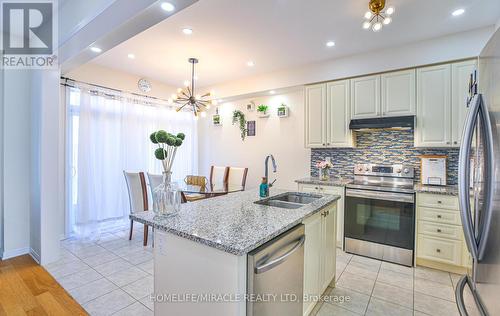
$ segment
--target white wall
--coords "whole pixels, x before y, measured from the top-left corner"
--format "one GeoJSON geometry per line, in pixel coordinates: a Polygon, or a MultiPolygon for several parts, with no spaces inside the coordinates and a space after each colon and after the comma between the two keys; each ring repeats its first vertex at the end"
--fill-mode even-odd
{"type": "Polygon", "coordinates": [[[247,112],[245,106],[251,99],[244,99],[220,105],[219,110],[224,126],[213,126],[211,118],[216,109],[212,108],[206,118],[199,118],[199,166],[200,174],[209,176],[211,165],[244,167],[248,167],[247,188],[254,188],[258,186],[264,173],[264,159],[269,154],[273,154],[276,159],[279,171],[273,175],[270,163],[270,181],[277,177],[276,187],[294,190],[298,189],[293,180],[309,175],[310,151],[303,146],[304,114],[304,100],[303,89],[279,95],[261,97],[253,99],[257,105],[265,104],[270,106],[271,114],[269,118],[257,118],[257,111],[247,112]],[[245,114],[247,120],[256,120],[256,136],[241,140],[238,125],[232,125],[232,114],[235,109],[241,109],[245,114]],[[277,118],[276,109],[282,102],[290,106],[290,116],[286,118],[277,118]]]}
{"type": "Polygon", "coordinates": [[[140,94],[166,99],[170,98],[171,95],[176,92],[176,88],[154,80],[150,80],[153,89],[147,93],[140,91],[137,84],[140,76],[114,69],[91,63],[83,65],[64,75],[64,76],[72,79],[94,84],[140,94]]]}
{"type": "Polygon", "coordinates": [[[2,257],[5,258],[28,253],[30,244],[30,227],[29,222],[30,218],[31,170],[32,145],[30,96],[31,80],[29,71],[4,70],[4,93],[2,103],[4,112],[3,131],[3,147],[4,151],[3,168],[3,203],[4,247],[2,257]]]}
{"type": "MultiPolygon", "coordinates": [[[[0,68],[0,259],[3,255],[4,243],[4,215],[4,200],[3,196],[4,190],[4,154],[4,146],[3,142],[4,136],[4,100],[4,84],[3,86],[4,78],[4,70],[0,68]]],[[[4,57],[3,56],[0,52],[0,57],[4,57]]]]}
{"type": "Polygon", "coordinates": [[[390,48],[307,65],[266,74],[242,79],[207,87],[207,91],[212,89],[216,91],[218,96],[225,97],[243,95],[249,93],[302,85],[306,84],[393,70],[473,57],[478,56],[481,50],[493,33],[494,27],[489,27],[409,44],[390,48]]]}

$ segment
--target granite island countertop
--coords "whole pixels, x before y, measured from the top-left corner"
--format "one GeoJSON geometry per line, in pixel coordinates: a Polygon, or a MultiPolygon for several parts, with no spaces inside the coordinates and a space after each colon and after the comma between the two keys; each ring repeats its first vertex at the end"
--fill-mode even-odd
{"type": "MultiPolygon", "coordinates": [[[[131,219],[151,226],[157,229],[239,256],[244,255],[275,237],[299,224],[306,218],[337,201],[341,196],[322,194],[322,198],[297,209],[287,209],[255,204],[254,202],[259,200],[258,190],[249,190],[203,200],[182,204],[180,212],[175,216],[167,218],[159,218],[151,211],[134,213],[130,215],[131,219]]],[[[288,191],[283,190],[271,189],[271,197],[288,191]]]]}
{"type": "Polygon", "coordinates": [[[458,186],[456,185],[437,186],[429,185],[424,185],[420,183],[416,183],[414,186],[415,191],[418,193],[423,193],[438,194],[445,195],[458,196],[458,186]]]}

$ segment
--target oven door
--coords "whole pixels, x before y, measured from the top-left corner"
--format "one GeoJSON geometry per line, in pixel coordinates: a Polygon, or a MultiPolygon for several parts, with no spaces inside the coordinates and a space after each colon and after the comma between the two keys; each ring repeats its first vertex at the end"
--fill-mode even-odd
{"type": "Polygon", "coordinates": [[[346,238],[356,239],[401,248],[413,250],[414,246],[415,213],[414,204],[414,194],[408,193],[400,193],[353,189],[346,189],[345,215],[345,225],[344,230],[346,238]]]}

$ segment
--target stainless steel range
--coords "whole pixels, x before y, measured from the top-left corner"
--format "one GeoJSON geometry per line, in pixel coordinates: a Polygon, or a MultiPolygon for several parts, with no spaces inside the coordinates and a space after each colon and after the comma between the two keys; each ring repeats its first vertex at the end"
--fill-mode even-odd
{"type": "Polygon", "coordinates": [[[415,226],[415,214],[414,167],[405,165],[391,165],[357,164],[354,170],[354,181],[346,186],[345,215],[344,225],[345,247],[346,252],[357,254],[409,266],[413,266],[415,226]]]}

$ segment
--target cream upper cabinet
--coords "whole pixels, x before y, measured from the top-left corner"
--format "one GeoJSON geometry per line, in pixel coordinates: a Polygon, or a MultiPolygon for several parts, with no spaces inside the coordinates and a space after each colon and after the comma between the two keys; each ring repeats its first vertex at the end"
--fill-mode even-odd
{"type": "Polygon", "coordinates": [[[326,92],[327,84],[316,84],[316,85],[305,86],[305,146],[311,148],[326,147],[326,142],[327,130],[326,123],[327,112],[326,101],[326,92]]]}
{"type": "Polygon", "coordinates": [[[370,76],[355,78],[350,80],[351,84],[351,118],[353,119],[370,118],[379,116],[381,114],[380,109],[380,75],[373,75],[375,76],[370,76]]]}
{"type": "Polygon", "coordinates": [[[468,95],[469,84],[470,76],[476,68],[476,60],[471,60],[452,64],[452,106],[451,134],[452,146],[460,146],[462,133],[466,117],[468,112],[468,108],[466,102],[468,95]]]}
{"type": "Polygon", "coordinates": [[[327,125],[328,131],[327,146],[332,147],[353,147],[353,136],[351,130],[349,129],[350,117],[350,84],[349,80],[344,80],[327,83],[327,114],[328,120],[327,125]]]}
{"type": "Polygon", "coordinates": [[[415,115],[416,96],[415,69],[407,70],[382,74],[381,78],[382,116],[400,116],[415,115]]]}
{"type": "Polygon", "coordinates": [[[451,119],[451,64],[441,65],[421,68],[417,69],[417,124],[415,132],[415,147],[447,147],[451,145],[451,129],[450,125],[451,119]]]}

